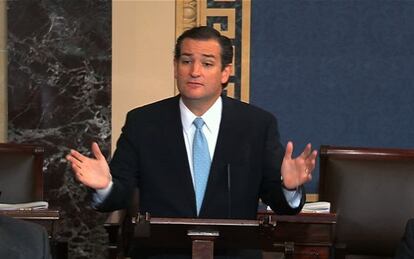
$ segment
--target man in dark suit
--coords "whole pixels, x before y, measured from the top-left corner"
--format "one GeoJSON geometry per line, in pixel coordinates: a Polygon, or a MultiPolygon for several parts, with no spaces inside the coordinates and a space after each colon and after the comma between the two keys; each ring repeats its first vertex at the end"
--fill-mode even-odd
{"type": "Polygon", "coordinates": [[[48,234],[47,234],[46,230],[39,225],[32,223],[0,215],[0,258],[17,259],[25,259],[29,258],[38,259],[47,259],[51,258],[50,254],[48,234]]]}
{"type": "Polygon", "coordinates": [[[227,84],[230,75],[233,51],[231,41],[210,27],[196,27],[185,32],[177,39],[174,62],[175,76],[180,95],[132,110],[128,114],[112,160],[109,167],[97,144],[92,143],[92,150],[95,158],[89,158],[72,149],[67,158],[71,163],[77,180],[96,190],[95,205],[99,210],[110,211],[127,207],[133,190],[138,186],[140,194],[140,212],[148,212],[155,217],[186,217],[256,219],[259,198],[278,214],[297,214],[303,206],[305,193],[301,185],[310,180],[317,154],[308,143],[302,154],[292,159],[293,145],[290,141],[286,147],[286,152],[280,143],[277,122],[274,116],[264,110],[222,95],[222,90],[227,84]],[[207,172],[206,188],[198,182],[198,154],[191,149],[198,133],[208,147],[209,156],[202,161],[211,160],[207,172]],[[201,133],[194,121],[202,119],[201,133]]]}
{"type": "Polygon", "coordinates": [[[397,249],[394,259],[410,259],[414,258],[414,219],[410,219],[407,223],[404,235],[397,249]]]}

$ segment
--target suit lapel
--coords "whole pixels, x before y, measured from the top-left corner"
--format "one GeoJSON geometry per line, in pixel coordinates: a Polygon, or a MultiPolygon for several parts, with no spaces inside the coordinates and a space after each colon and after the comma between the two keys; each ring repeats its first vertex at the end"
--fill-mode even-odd
{"type": "MultiPolygon", "coordinates": [[[[217,167],[222,166],[228,163],[229,155],[231,154],[231,150],[233,150],[234,138],[232,133],[232,129],[235,129],[234,124],[232,108],[227,98],[223,96],[223,106],[221,122],[215,150],[213,159],[212,164],[212,169],[217,169],[217,167]]],[[[213,178],[215,175],[213,173],[213,178]]]]}
{"type": "Polygon", "coordinates": [[[201,214],[210,201],[212,202],[217,191],[224,186],[227,186],[228,181],[227,168],[231,161],[230,160],[235,149],[236,144],[239,137],[233,130],[237,128],[235,116],[238,115],[234,113],[232,105],[230,101],[227,97],[223,96],[223,106],[222,115],[219,132],[209,177],[206,191],[203,203],[201,214]]]}
{"type": "Polygon", "coordinates": [[[184,202],[189,203],[185,207],[191,208],[193,214],[196,214],[196,208],[195,195],[189,163],[186,149],[184,140],[179,104],[179,96],[176,96],[173,100],[169,109],[172,113],[166,118],[166,123],[163,132],[164,138],[166,142],[166,146],[170,151],[173,160],[175,165],[176,165],[177,177],[182,180],[182,186],[179,187],[181,191],[185,191],[185,197],[189,198],[184,202]]]}

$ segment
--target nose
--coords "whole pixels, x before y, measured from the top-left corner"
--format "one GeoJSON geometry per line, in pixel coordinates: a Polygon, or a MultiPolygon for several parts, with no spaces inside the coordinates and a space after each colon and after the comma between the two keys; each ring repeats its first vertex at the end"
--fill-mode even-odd
{"type": "Polygon", "coordinates": [[[201,64],[197,62],[194,62],[191,68],[191,75],[192,77],[196,77],[200,76],[201,70],[201,64]]]}

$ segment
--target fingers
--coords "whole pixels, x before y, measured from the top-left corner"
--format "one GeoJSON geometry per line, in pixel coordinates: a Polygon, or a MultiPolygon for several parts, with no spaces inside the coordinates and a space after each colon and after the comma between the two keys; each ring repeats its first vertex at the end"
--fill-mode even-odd
{"type": "Polygon", "coordinates": [[[285,155],[285,159],[290,159],[292,158],[293,150],[293,143],[290,141],[289,140],[286,146],[285,155]]]}
{"type": "Polygon", "coordinates": [[[82,168],[83,162],[87,160],[88,158],[79,153],[78,151],[74,150],[70,150],[70,154],[67,155],[66,158],[70,163],[76,179],[82,182],[81,178],[82,176],[82,168]]]}
{"type": "Polygon", "coordinates": [[[72,170],[76,173],[80,173],[81,169],[82,168],[78,165],[74,163],[69,160],[71,163],[72,170]]]}
{"type": "Polygon", "coordinates": [[[309,171],[312,172],[314,169],[316,164],[316,160],[317,154],[318,154],[316,150],[314,150],[314,152],[313,150],[307,158],[306,157],[305,163],[309,171]]]}
{"type": "MultiPolygon", "coordinates": [[[[81,167],[81,164],[90,159],[89,157],[83,155],[77,151],[72,149],[71,149],[69,154],[66,157],[66,159],[76,166],[81,167]]],[[[97,143],[95,142],[93,142],[91,147],[93,155],[94,155],[98,160],[105,159],[97,143]]]]}
{"type": "Polygon", "coordinates": [[[301,155],[304,160],[305,160],[306,170],[307,171],[311,172],[315,167],[316,159],[317,155],[317,151],[315,150],[312,151],[312,147],[310,143],[308,143],[305,148],[301,155]]]}
{"type": "Polygon", "coordinates": [[[75,160],[79,161],[80,163],[86,159],[86,158],[88,158],[77,151],[72,149],[71,148],[70,153],[71,154],[67,155],[72,157],[74,161],[70,161],[72,162],[75,162],[75,160]]]}
{"type": "Polygon", "coordinates": [[[79,181],[82,182],[81,177],[82,179],[83,175],[80,169],[78,169],[74,170],[76,169],[72,170],[74,171],[75,178],[79,181]]]}
{"type": "Polygon", "coordinates": [[[82,159],[83,161],[85,157],[76,151],[71,149],[70,154],[67,155],[66,158],[71,164],[74,169],[76,168],[80,168],[82,163],[82,159]]]}
{"type": "Polygon", "coordinates": [[[313,151],[311,151],[311,152],[305,160],[305,170],[304,174],[305,182],[308,182],[312,180],[312,173],[315,168],[316,163],[317,151],[315,150],[313,151]]]}
{"type": "Polygon", "coordinates": [[[66,158],[71,164],[71,167],[77,180],[81,181],[82,173],[82,172],[81,168],[79,164],[80,162],[76,159],[71,156],[72,155],[67,155],[66,158]]]}
{"type": "Polygon", "coordinates": [[[95,142],[93,142],[91,148],[93,153],[95,157],[99,160],[105,159],[105,158],[102,153],[97,143],[95,142]]]}
{"type": "Polygon", "coordinates": [[[70,163],[73,169],[73,170],[77,170],[81,168],[82,162],[80,157],[79,156],[80,154],[76,151],[71,149],[70,154],[67,155],[66,158],[70,163]]]}
{"type": "Polygon", "coordinates": [[[315,150],[312,151],[312,148],[311,143],[308,143],[305,148],[301,155],[301,156],[303,159],[305,167],[303,174],[305,179],[305,182],[310,181],[312,178],[312,173],[316,165],[316,163],[317,151],[315,150]]]}
{"type": "MultiPolygon", "coordinates": [[[[315,159],[317,154],[316,150],[312,152],[312,148],[311,143],[308,143],[305,147],[304,151],[301,154],[301,156],[305,159],[311,158],[315,159]]],[[[285,158],[291,158],[293,153],[293,144],[290,140],[286,145],[285,158]]]]}
{"type": "Polygon", "coordinates": [[[308,143],[305,147],[304,151],[302,152],[301,156],[306,159],[307,158],[311,155],[312,151],[312,148],[311,143],[308,143]]]}

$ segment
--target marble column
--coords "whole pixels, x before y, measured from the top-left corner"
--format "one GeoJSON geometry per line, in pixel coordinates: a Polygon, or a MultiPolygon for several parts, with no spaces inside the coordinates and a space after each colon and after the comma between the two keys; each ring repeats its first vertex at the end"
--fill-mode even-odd
{"type": "Polygon", "coordinates": [[[44,167],[45,199],[49,201],[51,207],[57,207],[61,209],[63,219],[58,232],[59,238],[69,242],[69,258],[104,258],[106,254],[105,247],[107,236],[102,224],[106,217],[106,214],[95,212],[90,206],[89,190],[75,181],[69,166],[64,157],[72,147],[89,156],[91,141],[97,141],[106,156],[110,153],[111,125],[111,0],[83,1],[33,0],[20,0],[7,2],[7,13],[8,33],[7,38],[8,60],[8,142],[32,143],[44,146],[46,153],[44,167]]]}

